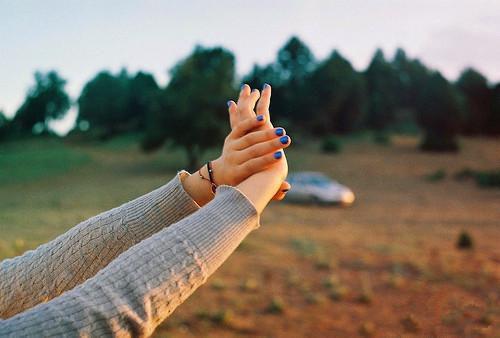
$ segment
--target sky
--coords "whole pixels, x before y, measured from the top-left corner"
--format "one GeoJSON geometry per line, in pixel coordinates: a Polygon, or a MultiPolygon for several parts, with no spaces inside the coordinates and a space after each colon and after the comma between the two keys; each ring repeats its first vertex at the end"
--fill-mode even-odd
{"type": "MultiPolygon", "coordinates": [[[[103,68],[115,72],[125,67],[132,72],[139,70],[151,72],[162,86],[168,82],[168,70],[177,62],[188,55],[197,43],[206,46],[223,46],[236,54],[238,75],[243,75],[251,69],[254,63],[264,64],[273,61],[278,50],[290,36],[296,35],[306,43],[319,60],[326,57],[336,48],[360,71],[366,67],[376,48],[381,47],[390,58],[397,47],[403,47],[410,57],[418,57],[431,67],[439,70],[450,80],[456,79],[462,69],[471,66],[482,72],[492,82],[500,82],[500,0],[432,0],[364,0],[336,1],[332,0],[212,1],[177,1],[123,0],[119,1],[33,0],[0,0],[0,109],[11,118],[24,99],[27,90],[33,83],[33,74],[36,70],[45,71],[56,69],[68,82],[66,88],[73,100],[77,98],[84,84],[103,68]]],[[[51,124],[60,134],[68,131],[74,123],[77,108],[73,108],[64,120],[51,124]]]]}

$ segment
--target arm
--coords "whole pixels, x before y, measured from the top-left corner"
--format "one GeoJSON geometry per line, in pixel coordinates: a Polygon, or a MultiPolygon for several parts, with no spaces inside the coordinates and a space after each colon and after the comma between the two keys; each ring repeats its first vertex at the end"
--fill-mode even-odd
{"type": "Polygon", "coordinates": [[[180,172],[175,178],[163,186],[147,194],[121,206],[86,220],[50,242],[20,256],[0,262],[0,318],[7,318],[43,302],[47,301],[78,285],[95,274],[128,248],[199,209],[199,207],[182,187],[181,179],[189,175],[185,172],[180,172]]]}
{"type": "MultiPolygon", "coordinates": [[[[215,198],[204,207],[186,218],[130,248],[93,277],[74,289],[47,303],[39,305],[25,312],[0,322],[0,336],[95,336],[99,335],[134,336],[148,336],[180,304],[213,273],[234,250],[250,231],[258,227],[259,210],[252,205],[264,196],[251,201],[243,194],[249,192],[243,185],[240,190],[226,186],[219,187],[215,198]]],[[[259,181],[263,186],[269,182],[262,177],[248,184],[253,187],[259,181]]],[[[266,187],[270,199],[278,187],[266,187]]]]}

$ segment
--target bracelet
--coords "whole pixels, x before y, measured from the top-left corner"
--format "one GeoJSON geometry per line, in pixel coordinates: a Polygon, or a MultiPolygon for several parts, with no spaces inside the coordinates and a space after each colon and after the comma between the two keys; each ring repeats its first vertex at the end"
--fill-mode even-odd
{"type": "Polygon", "coordinates": [[[215,195],[216,190],[218,186],[214,181],[213,176],[213,171],[211,163],[211,161],[208,161],[206,165],[209,176],[209,178],[205,178],[201,173],[201,168],[198,172],[199,175],[201,179],[208,181],[211,185],[211,190],[215,195]]]}

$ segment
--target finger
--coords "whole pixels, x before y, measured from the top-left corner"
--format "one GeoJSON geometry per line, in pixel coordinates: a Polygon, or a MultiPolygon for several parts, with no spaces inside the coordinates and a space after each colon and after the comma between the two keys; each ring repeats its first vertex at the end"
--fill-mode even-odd
{"type": "Polygon", "coordinates": [[[251,92],[251,87],[247,84],[243,84],[240,89],[240,90],[238,101],[239,104],[240,99],[243,99],[249,96],[251,92]]]}
{"type": "Polygon", "coordinates": [[[233,149],[238,150],[242,150],[247,148],[255,144],[274,139],[286,135],[286,131],[282,128],[275,128],[273,129],[267,129],[256,131],[251,132],[236,140],[234,143],[233,149]]]}
{"type": "Polygon", "coordinates": [[[278,191],[274,196],[272,199],[278,201],[282,200],[286,197],[286,193],[290,190],[291,186],[287,181],[284,181],[281,185],[279,190],[278,191]]]}
{"type": "Polygon", "coordinates": [[[240,119],[244,119],[248,118],[253,117],[256,115],[254,111],[255,106],[260,96],[260,92],[256,89],[253,89],[250,94],[250,95],[238,102],[238,106],[239,114],[240,119]]]}
{"type": "Polygon", "coordinates": [[[269,111],[271,95],[271,87],[270,85],[266,83],[263,87],[260,98],[259,103],[258,101],[256,112],[257,114],[266,116],[266,117],[269,122],[270,118],[269,111]]]}
{"type": "Polygon", "coordinates": [[[230,100],[227,103],[228,107],[229,117],[231,129],[233,129],[236,124],[238,123],[237,108],[236,104],[234,101],[230,100]]]}
{"type": "Polygon", "coordinates": [[[259,116],[248,118],[236,124],[233,129],[229,136],[232,139],[238,139],[244,136],[250,131],[265,124],[266,121],[264,116],[263,115],[259,115],[259,116]]]}
{"type": "Polygon", "coordinates": [[[257,89],[253,89],[249,97],[249,102],[248,107],[250,108],[250,112],[255,115],[254,109],[258,100],[259,100],[260,96],[260,91],[257,89]]]}
{"type": "Polygon", "coordinates": [[[276,201],[280,201],[284,199],[285,197],[285,193],[284,193],[280,191],[279,191],[273,196],[272,200],[276,201]]]}
{"type": "Polygon", "coordinates": [[[255,144],[243,150],[236,152],[235,157],[236,162],[241,164],[250,160],[270,153],[274,153],[276,159],[280,159],[283,155],[282,149],[287,148],[291,144],[291,140],[289,136],[286,135],[276,139],[256,144],[255,144]]]}
{"type": "MultiPolygon", "coordinates": [[[[240,114],[241,108],[245,104],[246,100],[250,94],[250,86],[245,83],[241,86],[240,93],[239,97],[238,95],[238,100],[236,103],[238,106],[238,114],[240,114]]],[[[242,118],[240,117],[239,117],[240,119],[242,118]]]]}
{"type": "Polygon", "coordinates": [[[261,171],[266,169],[280,160],[283,156],[276,156],[277,153],[284,154],[281,150],[278,152],[274,152],[268,153],[258,157],[252,158],[245,162],[241,164],[238,169],[243,173],[243,175],[247,177],[261,171]]]}

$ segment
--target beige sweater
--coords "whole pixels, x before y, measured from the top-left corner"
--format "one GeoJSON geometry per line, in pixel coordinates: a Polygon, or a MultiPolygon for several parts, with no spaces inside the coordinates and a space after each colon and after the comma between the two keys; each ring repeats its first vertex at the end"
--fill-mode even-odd
{"type": "Polygon", "coordinates": [[[93,336],[149,336],[160,323],[219,267],[235,249],[248,233],[259,226],[258,214],[250,201],[235,188],[227,186],[218,187],[215,198],[201,209],[183,189],[180,179],[187,172],[181,172],[170,182],[154,191],[116,208],[84,221],[50,242],[20,256],[0,262],[0,319],[0,337],[93,336]]]}

